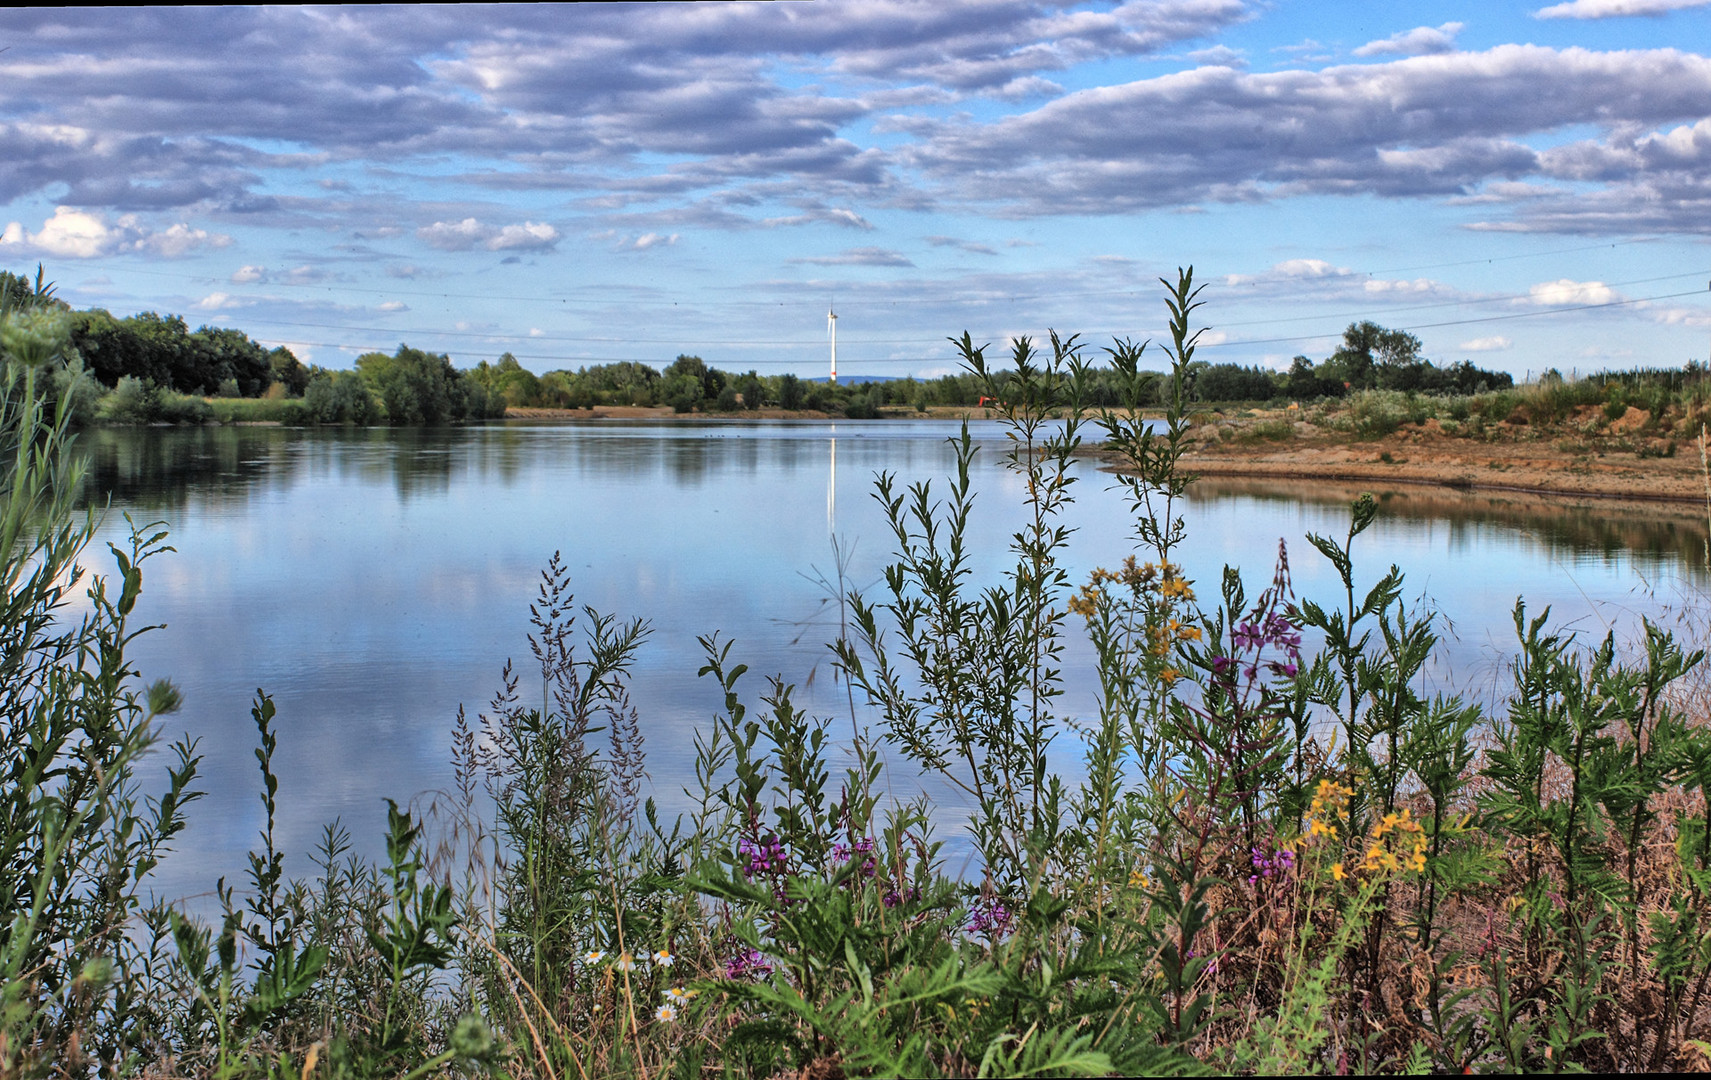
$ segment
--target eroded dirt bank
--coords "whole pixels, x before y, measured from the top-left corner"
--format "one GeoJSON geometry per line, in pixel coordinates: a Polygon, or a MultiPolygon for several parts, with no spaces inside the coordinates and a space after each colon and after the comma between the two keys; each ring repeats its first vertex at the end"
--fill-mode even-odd
{"type": "Polygon", "coordinates": [[[1349,482],[1365,485],[1423,484],[1470,490],[1520,492],[1559,497],[1705,505],[1708,493],[1697,442],[1679,438],[1610,436],[1592,439],[1569,428],[1558,431],[1515,429],[1494,431],[1480,438],[1447,434],[1435,420],[1405,426],[1379,439],[1360,439],[1283,417],[1262,415],[1231,421],[1221,419],[1191,428],[1193,445],[1182,464],[1199,475],[1299,483],[1305,481],[1349,482]]]}

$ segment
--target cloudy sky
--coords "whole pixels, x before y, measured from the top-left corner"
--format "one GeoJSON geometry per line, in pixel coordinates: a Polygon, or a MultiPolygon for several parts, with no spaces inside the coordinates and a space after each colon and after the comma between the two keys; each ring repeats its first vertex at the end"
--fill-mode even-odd
{"type": "Polygon", "coordinates": [[[1711,331],[1711,0],[1576,0],[1557,4],[1292,0],[819,0],[815,2],[488,7],[3,11],[0,24],[0,266],[21,272],[41,261],[74,305],[181,313],[191,323],[235,326],[329,368],[400,342],[448,352],[461,367],[509,350],[535,371],[628,358],[661,365],[683,350],[730,369],[824,371],[827,304],[837,304],[841,373],[930,375],[953,369],[947,335],[997,342],[1054,328],[1100,342],[1161,332],[1160,276],[1189,263],[1206,283],[1207,359],[1285,366],[1292,355],[1327,356],[1344,325],[1362,317],[1416,332],[1431,358],[1537,373],[1705,360],[1711,331]]]}

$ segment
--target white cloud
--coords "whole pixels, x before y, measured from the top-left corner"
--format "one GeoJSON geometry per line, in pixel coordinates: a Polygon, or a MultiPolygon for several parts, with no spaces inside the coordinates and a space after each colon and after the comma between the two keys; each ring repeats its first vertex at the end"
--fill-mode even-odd
{"type": "Polygon", "coordinates": [[[1340,269],[1323,260],[1307,258],[1290,259],[1273,266],[1273,273],[1291,277],[1320,277],[1336,274],[1347,274],[1347,270],[1340,269]]]}
{"type": "Polygon", "coordinates": [[[1618,294],[1603,283],[1598,281],[1578,282],[1566,278],[1555,281],[1533,285],[1529,291],[1531,302],[1543,306],[1570,306],[1609,303],[1618,299],[1618,294]]]}
{"type": "Polygon", "coordinates": [[[31,233],[19,222],[10,222],[0,236],[0,246],[16,246],[63,258],[94,258],[118,253],[139,252],[168,257],[179,257],[201,247],[222,247],[231,244],[230,236],[215,234],[180,223],[161,231],[154,231],[141,224],[137,215],[124,215],[110,225],[103,215],[66,206],[58,206],[39,231],[31,233]]]}
{"type": "MultiPolygon", "coordinates": [[[[134,249],[166,257],[179,257],[202,247],[223,247],[231,244],[231,238],[222,234],[214,234],[179,223],[163,231],[143,234],[134,244],[134,249]]],[[[135,218],[128,215],[120,219],[122,224],[135,218]]]]}
{"type": "Polygon", "coordinates": [[[1372,278],[1362,283],[1363,292],[1370,293],[1427,293],[1435,291],[1438,287],[1438,283],[1430,279],[1420,278],[1409,280],[1372,278]]]}
{"type": "Polygon", "coordinates": [[[643,251],[656,246],[671,246],[676,244],[680,235],[675,233],[667,235],[649,232],[636,237],[633,241],[623,245],[625,250],[643,251]]]}
{"type": "MultiPolygon", "coordinates": [[[[1637,146],[1634,141],[1663,124],[1693,124],[1705,118],[1711,93],[1711,57],[1676,49],[1601,51],[1502,44],[1480,53],[1461,51],[1306,71],[1293,69],[1255,74],[1210,66],[1075,92],[1027,111],[987,121],[964,115],[920,123],[897,158],[942,185],[938,199],[1009,217],[1080,213],[1104,215],[1209,202],[1241,204],[1318,194],[1397,198],[1447,198],[1467,195],[1486,183],[1523,181],[1573,170],[1575,179],[1614,186],[1637,174],[1658,179],[1658,191],[1575,191],[1584,215],[1589,196],[1616,192],[1605,219],[1650,208],[1643,228],[1704,232],[1706,219],[1692,198],[1711,159],[1711,140],[1691,130],[1637,146]],[[1577,125],[1596,125],[1620,159],[1571,161],[1529,145],[1529,137],[1577,125]]],[[[1522,212],[1535,219],[1552,208],[1532,199],[1522,212]]]]}
{"type": "Polygon", "coordinates": [[[500,227],[481,222],[472,216],[457,222],[437,222],[416,230],[416,235],[430,246],[447,251],[465,251],[480,247],[490,251],[511,250],[547,250],[552,248],[561,236],[550,224],[527,222],[500,227]]]}
{"type": "Polygon", "coordinates": [[[910,267],[914,265],[907,257],[897,251],[875,247],[848,248],[840,255],[792,258],[788,262],[795,263],[827,266],[844,265],[886,266],[891,267],[910,267]]]}
{"type": "Polygon", "coordinates": [[[1710,5],[1711,0],[1573,0],[1537,10],[1533,14],[1536,19],[1597,19],[1626,16],[1652,16],[1664,14],[1670,11],[1710,5]]]}
{"type": "Polygon", "coordinates": [[[250,284],[262,282],[266,277],[266,271],[264,267],[257,265],[246,265],[241,267],[231,275],[231,281],[240,284],[250,284]]]}
{"type": "Polygon", "coordinates": [[[1502,336],[1479,337],[1462,343],[1458,347],[1461,351],[1474,352],[1499,351],[1509,349],[1513,344],[1510,338],[1502,336]]]}
{"type": "Polygon", "coordinates": [[[196,302],[195,307],[204,311],[217,311],[250,306],[253,301],[235,298],[224,292],[216,291],[196,302]]]}
{"type": "Polygon", "coordinates": [[[996,255],[999,253],[987,244],[959,239],[955,237],[940,235],[932,235],[924,238],[933,247],[948,247],[976,254],[996,255]]]}
{"type": "Polygon", "coordinates": [[[1187,55],[1190,60],[1202,65],[1244,68],[1248,66],[1248,62],[1243,52],[1221,44],[1206,49],[1191,51],[1187,55]]]}
{"type": "Polygon", "coordinates": [[[379,311],[390,313],[404,312],[410,310],[409,305],[401,301],[392,300],[384,302],[377,306],[379,311]]]}
{"type": "Polygon", "coordinates": [[[559,239],[559,233],[553,226],[543,223],[525,222],[502,227],[497,234],[485,242],[484,246],[491,250],[540,250],[551,247],[559,239]]]}
{"type": "Polygon", "coordinates": [[[1455,47],[1455,38],[1466,24],[1459,22],[1448,22],[1435,28],[1423,26],[1395,34],[1388,38],[1370,42],[1355,49],[1354,55],[1363,57],[1382,55],[1426,55],[1453,51],[1455,47]]]}

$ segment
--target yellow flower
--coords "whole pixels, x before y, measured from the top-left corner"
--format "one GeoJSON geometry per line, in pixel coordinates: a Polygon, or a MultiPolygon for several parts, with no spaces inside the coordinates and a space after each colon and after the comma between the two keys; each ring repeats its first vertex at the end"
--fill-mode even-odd
{"type": "Polygon", "coordinates": [[[1411,869],[1417,872],[1422,872],[1426,869],[1427,861],[1424,851],[1417,848],[1410,859],[1411,869]]]}
{"type": "Polygon", "coordinates": [[[1341,862],[1332,865],[1331,869],[1334,880],[1341,881],[1348,876],[1341,862]]]}

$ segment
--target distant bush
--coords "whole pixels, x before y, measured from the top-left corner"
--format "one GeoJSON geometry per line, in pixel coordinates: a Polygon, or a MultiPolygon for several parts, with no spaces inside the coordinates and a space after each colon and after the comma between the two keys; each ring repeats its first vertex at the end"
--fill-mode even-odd
{"type": "Polygon", "coordinates": [[[871,392],[862,392],[858,391],[850,395],[843,405],[843,413],[846,418],[854,420],[869,420],[877,418],[880,414],[879,409],[875,402],[875,394],[871,392]]]}
{"type": "Polygon", "coordinates": [[[307,418],[317,423],[348,423],[367,425],[379,421],[381,413],[367,385],[359,374],[353,371],[319,372],[308,382],[303,399],[303,405],[307,418]]]}
{"type": "Polygon", "coordinates": [[[1199,371],[1193,382],[1195,399],[1204,402],[1267,401],[1279,394],[1278,382],[1273,373],[1267,369],[1233,364],[1210,365],[1199,371]]]}
{"type": "Polygon", "coordinates": [[[117,386],[96,404],[96,417],[107,422],[118,424],[203,424],[213,419],[213,409],[199,397],[180,394],[157,386],[145,380],[127,376],[121,378],[117,386]]]}
{"type": "Polygon", "coordinates": [[[1347,418],[1356,437],[1373,439],[1384,437],[1394,432],[1404,423],[1414,419],[1414,406],[1408,395],[1395,391],[1370,390],[1355,392],[1348,397],[1346,405],[1347,418]]]}
{"type": "Polygon", "coordinates": [[[429,353],[403,345],[392,355],[377,352],[365,354],[356,360],[356,371],[381,404],[385,419],[393,425],[436,424],[503,416],[505,406],[502,394],[490,395],[480,381],[456,370],[446,355],[429,353]]]}
{"type": "Polygon", "coordinates": [[[223,424],[246,422],[274,422],[289,426],[303,425],[310,421],[310,412],[305,400],[278,397],[254,399],[215,399],[209,403],[214,421],[223,424]]]}

